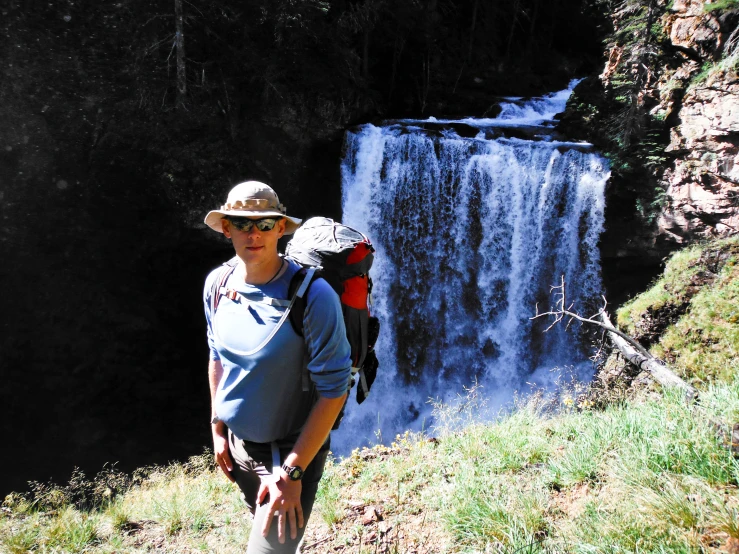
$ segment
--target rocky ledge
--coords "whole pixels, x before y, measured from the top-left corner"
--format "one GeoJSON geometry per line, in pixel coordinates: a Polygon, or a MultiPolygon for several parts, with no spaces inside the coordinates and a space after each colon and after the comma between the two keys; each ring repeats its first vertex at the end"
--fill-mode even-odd
{"type": "Polygon", "coordinates": [[[676,0],[671,9],[662,19],[664,29],[674,49],[682,54],[684,62],[673,71],[664,71],[657,85],[660,102],[651,112],[676,123],[670,130],[670,142],[666,149],[674,162],[663,171],[662,182],[667,194],[666,203],[657,224],[659,233],[668,242],[678,245],[697,239],[735,234],[739,229],[739,79],[737,72],[739,61],[739,9],[707,11],[705,5],[711,3],[700,0],[676,0]]]}
{"type": "Polygon", "coordinates": [[[658,222],[660,232],[665,234],[673,241],[680,244],[691,238],[733,234],[739,230],[739,81],[736,76],[723,74],[689,90],[685,96],[680,114],[680,124],[671,130],[671,141],[666,151],[678,153],[673,166],[665,171],[664,178],[667,186],[668,202],[658,222]]]}

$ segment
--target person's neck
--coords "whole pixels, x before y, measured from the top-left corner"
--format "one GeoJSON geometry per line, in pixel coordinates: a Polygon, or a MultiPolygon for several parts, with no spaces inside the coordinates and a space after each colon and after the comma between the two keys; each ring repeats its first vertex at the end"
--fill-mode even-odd
{"type": "Polygon", "coordinates": [[[275,279],[282,268],[283,260],[279,255],[277,257],[264,263],[256,264],[247,264],[242,260],[240,263],[244,278],[245,283],[255,285],[265,284],[275,279]]]}

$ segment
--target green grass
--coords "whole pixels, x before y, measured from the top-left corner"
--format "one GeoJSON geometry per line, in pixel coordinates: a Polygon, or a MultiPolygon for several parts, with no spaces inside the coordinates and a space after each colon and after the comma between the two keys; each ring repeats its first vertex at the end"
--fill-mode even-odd
{"type": "Polygon", "coordinates": [[[100,541],[99,528],[99,515],[79,511],[69,505],[52,516],[41,514],[35,514],[24,520],[21,525],[12,526],[4,531],[0,540],[0,551],[12,554],[24,554],[30,551],[67,552],[79,552],[92,551],[100,541]]]}
{"type": "Polygon", "coordinates": [[[684,314],[665,330],[657,344],[652,347],[653,354],[667,361],[684,377],[697,383],[718,380],[728,382],[739,372],[739,238],[735,237],[711,243],[693,246],[675,254],[668,262],[664,274],[650,289],[621,308],[618,313],[618,325],[630,334],[638,334],[640,321],[644,314],[653,314],[679,306],[683,306],[684,314]],[[695,287],[695,278],[709,269],[707,260],[719,252],[726,257],[710,286],[695,287]]]}
{"type": "Polygon", "coordinates": [[[330,528],[337,523],[343,518],[343,511],[341,505],[341,488],[342,484],[337,472],[333,471],[334,460],[328,460],[324,478],[316,497],[316,505],[319,509],[317,510],[326,525],[330,528]]]}
{"type": "MultiPolygon", "coordinates": [[[[347,459],[328,463],[302,552],[418,553],[696,553],[720,551],[730,538],[739,539],[739,461],[733,457],[712,424],[739,422],[739,368],[736,364],[739,238],[695,246],[673,256],[656,285],[618,312],[621,325],[637,331],[644,315],[682,304],[684,309],[653,348],[669,355],[681,372],[699,382],[701,406],[689,407],[677,391],[630,393],[591,399],[576,382],[554,399],[536,395],[518,400],[513,411],[490,415],[481,387],[474,385],[450,404],[434,402],[434,438],[407,433],[388,445],[354,451],[347,459]],[[710,284],[703,280],[711,267],[717,272],[710,284]]],[[[87,482],[79,472],[65,487],[35,484],[32,496],[8,495],[0,512],[0,553],[89,552],[131,554],[150,551],[235,553],[245,551],[251,523],[238,490],[213,466],[212,455],[202,455],[182,464],[147,469],[127,478],[110,470],[87,482]]]]}
{"type": "Polygon", "coordinates": [[[645,552],[692,550],[691,534],[700,527],[720,526],[722,507],[715,499],[722,494],[716,491],[729,486],[736,501],[739,465],[717,442],[710,429],[684,405],[679,395],[672,395],[664,401],[645,399],[630,405],[610,407],[604,411],[563,414],[535,425],[510,425],[516,416],[501,423],[511,441],[532,442],[549,440],[547,463],[542,466],[533,465],[502,474],[496,461],[504,454],[506,448],[489,442],[487,454],[464,466],[456,477],[459,481],[447,518],[459,541],[475,548],[497,542],[513,549],[522,548],[536,538],[543,547],[579,546],[574,551],[631,551],[635,548],[645,552]],[[546,512],[553,496],[565,496],[579,488],[586,488],[592,497],[580,517],[567,520],[568,532],[559,537],[558,516],[546,512]],[[691,491],[699,496],[691,499],[691,491]]]}
{"type": "Polygon", "coordinates": [[[704,11],[709,12],[729,10],[735,9],[739,9],[739,0],[717,0],[711,3],[706,3],[704,6],[704,11]]]}
{"type": "Polygon", "coordinates": [[[189,463],[147,469],[128,481],[128,485],[117,493],[104,493],[111,489],[110,472],[102,472],[96,479],[86,480],[77,472],[68,486],[36,485],[33,500],[15,494],[6,497],[0,522],[0,552],[14,554],[33,552],[143,552],[152,545],[162,545],[162,550],[168,552],[202,551],[207,552],[244,552],[250,527],[249,521],[244,516],[245,508],[238,492],[212,465],[210,454],[191,458],[189,463]],[[97,490],[101,491],[100,498],[91,503],[91,495],[82,495],[78,492],[97,490]]]}
{"type": "MultiPolygon", "coordinates": [[[[668,391],[661,397],[649,394],[607,405],[606,409],[575,408],[571,402],[556,404],[537,395],[488,424],[478,423],[461,430],[453,424],[435,429],[436,439],[406,433],[391,445],[356,451],[346,460],[328,464],[306,540],[307,552],[330,552],[339,544],[353,552],[405,552],[413,548],[425,552],[701,552],[739,536],[739,463],[716,437],[707,419],[735,420],[739,413],[739,378],[730,383],[712,383],[702,391],[703,410],[695,410],[686,405],[679,394],[668,391]],[[362,517],[369,505],[381,512],[382,522],[362,523],[362,517]]],[[[0,523],[0,552],[139,552],[151,544],[166,552],[240,552],[245,548],[249,530],[247,513],[236,489],[203,456],[188,464],[155,469],[106,505],[82,510],[69,505],[42,512],[16,496],[6,501],[0,523]]]]}
{"type": "Polygon", "coordinates": [[[636,325],[641,315],[650,310],[655,311],[663,308],[668,305],[677,305],[686,301],[685,292],[694,276],[700,271],[699,263],[701,252],[700,246],[694,246],[678,252],[671,257],[667,263],[663,275],[657,280],[653,286],[624,305],[617,311],[617,323],[626,332],[633,335],[637,333],[636,325]]]}
{"type": "Polygon", "coordinates": [[[705,288],[692,299],[690,316],[679,321],[664,334],[659,345],[655,350],[655,355],[671,358],[682,373],[703,380],[717,379],[726,381],[739,370],[739,268],[734,260],[726,265],[717,280],[714,287],[705,288]]]}
{"type": "Polygon", "coordinates": [[[701,71],[694,75],[691,80],[689,85],[691,88],[700,87],[705,84],[709,84],[712,79],[728,73],[732,73],[736,75],[739,70],[739,50],[735,50],[728,55],[724,55],[720,60],[713,62],[705,62],[701,68],[701,71]]]}

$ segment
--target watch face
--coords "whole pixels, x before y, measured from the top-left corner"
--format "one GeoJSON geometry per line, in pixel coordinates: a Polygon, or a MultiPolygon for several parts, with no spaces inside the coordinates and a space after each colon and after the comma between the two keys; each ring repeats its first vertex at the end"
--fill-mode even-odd
{"type": "Polygon", "coordinates": [[[296,481],[301,479],[304,473],[304,471],[300,466],[296,466],[292,467],[285,464],[282,467],[283,470],[291,480],[296,481]]]}

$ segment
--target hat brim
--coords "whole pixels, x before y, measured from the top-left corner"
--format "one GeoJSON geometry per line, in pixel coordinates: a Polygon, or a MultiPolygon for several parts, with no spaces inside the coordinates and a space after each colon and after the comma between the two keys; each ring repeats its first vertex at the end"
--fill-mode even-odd
{"type": "Polygon", "coordinates": [[[276,217],[284,218],[286,223],[285,230],[285,235],[293,234],[298,228],[303,220],[288,216],[277,211],[257,211],[235,210],[213,210],[208,213],[204,219],[204,223],[213,230],[223,234],[221,221],[225,216],[246,217],[260,217],[260,218],[273,216],[276,217]]]}

